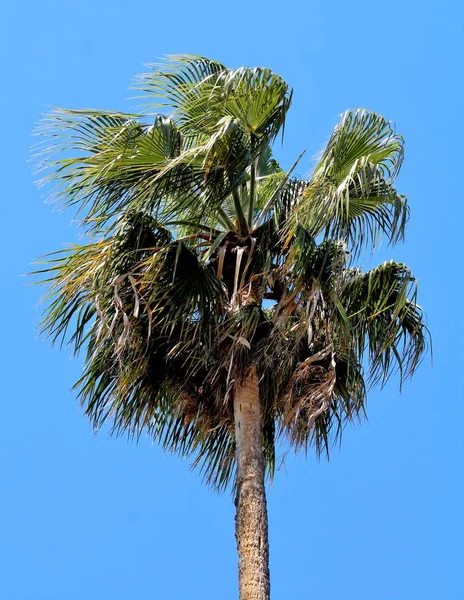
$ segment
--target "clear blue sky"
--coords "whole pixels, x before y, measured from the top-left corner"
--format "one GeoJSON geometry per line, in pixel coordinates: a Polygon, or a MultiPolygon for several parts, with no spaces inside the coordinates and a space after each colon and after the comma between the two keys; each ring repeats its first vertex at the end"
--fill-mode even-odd
{"type": "Polygon", "coordinates": [[[394,384],[370,394],[368,423],[346,430],[342,448],[329,463],[289,455],[269,491],[271,558],[273,600],[315,598],[322,600],[457,600],[464,597],[463,566],[463,332],[461,313],[463,186],[462,182],[464,11],[460,1],[394,0],[382,3],[359,1],[252,2],[179,2],[86,0],[76,2],[30,1],[2,5],[1,151],[2,155],[1,380],[0,598],[7,600],[116,600],[168,598],[172,600],[230,600],[236,598],[236,562],[232,500],[206,489],[184,461],[164,455],[145,438],[137,445],[93,433],[69,390],[79,373],[81,363],[35,336],[40,291],[22,278],[33,258],[75,240],[69,214],[59,214],[43,203],[27,164],[32,128],[47,105],[129,109],[127,85],[143,64],[168,53],[199,53],[232,65],[268,66],[285,77],[294,88],[294,103],[288,121],[281,161],[288,167],[304,147],[309,158],[320,149],[342,111],[351,107],[368,107],[395,121],[408,146],[398,188],[410,198],[412,213],[406,244],[380,252],[377,261],[395,257],[410,264],[420,281],[420,302],[425,306],[434,339],[434,367],[427,359],[400,397],[394,384]]]}

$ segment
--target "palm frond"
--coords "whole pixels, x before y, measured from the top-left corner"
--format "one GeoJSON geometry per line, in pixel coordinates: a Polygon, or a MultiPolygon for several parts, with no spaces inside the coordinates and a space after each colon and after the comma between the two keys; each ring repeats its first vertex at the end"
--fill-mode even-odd
{"type": "Polygon", "coordinates": [[[284,80],[269,69],[255,68],[226,69],[222,64],[200,57],[185,55],[172,57],[163,65],[154,65],[153,72],[140,76],[137,86],[151,98],[159,98],[160,102],[155,101],[156,107],[163,106],[173,108],[173,117],[186,137],[197,139],[215,129],[221,119],[229,117],[235,119],[245,133],[271,141],[283,127],[286,113],[290,105],[292,94],[284,80]]]}
{"type": "Polygon", "coordinates": [[[315,237],[321,234],[347,240],[353,250],[354,256],[367,243],[376,244],[380,233],[384,233],[392,243],[402,239],[408,215],[406,198],[398,194],[394,186],[394,181],[400,169],[403,158],[403,138],[396,134],[391,124],[379,115],[359,108],[343,114],[331,137],[311,178],[308,186],[295,214],[296,221],[309,228],[315,237]]]}
{"type": "MultiPolygon", "coordinates": [[[[170,55],[163,63],[154,63],[146,65],[151,71],[137,76],[134,88],[141,91],[146,101],[147,108],[164,109],[171,109],[181,121],[186,119],[186,115],[182,120],[182,111],[184,106],[193,104],[194,100],[198,101],[199,86],[207,82],[214,83],[219,74],[228,70],[220,63],[201,56],[183,54],[181,55],[170,55]]],[[[208,107],[203,107],[204,113],[208,107]]]]}
{"type": "Polygon", "coordinates": [[[341,292],[341,300],[346,309],[351,326],[352,334],[351,344],[360,360],[366,350],[368,354],[371,383],[385,382],[397,368],[400,373],[400,381],[411,376],[417,368],[427,346],[428,331],[423,322],[422,310],[417,303],[417,283],[407,266],[392,260],[366,273],[351,272],[341,292]]]}
{"type": "MultiPolygon", "coordinates": [[[[76,206],[79,214],[83,214],[89,229],[97,229],[127,209],[149,210],[155,208],[174,183],[168,179],[161,181],[158,175],[180,151],[181,145],[180,135],[173,122],[158,116],[151,124],[143,123],[135,116],[92,111],[56,110],[49,114],[37,132],[45,138],[37,157],[40,162],[40,167],[49,171],[41,183],[55,182],[54,199],[66,206],[76,206]]],[[[192,173],[179,170],[175,178],[175,190],[181,194],[192,193],[192,173]]]]}

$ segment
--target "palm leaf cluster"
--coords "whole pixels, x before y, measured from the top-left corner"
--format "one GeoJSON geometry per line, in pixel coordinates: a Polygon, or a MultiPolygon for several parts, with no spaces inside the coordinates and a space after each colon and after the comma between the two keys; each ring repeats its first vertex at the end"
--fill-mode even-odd
{"type": "Polygon", "coordinates": [[[349,110],[341,118],[309,179],[294,177],[295,164],[286,173],[272,156],[272,143],[282,131],[293,94],[281,77],[264,68],[227,70],[222,64],[199,57],[179,56],[162,65],[154,65],[135,84],[147,105],[140,115],[95,111],[56,110],[39,127],[45,145],[38,155],[58,201],[77,210],[86,233],[86,242],[49,256],[40,272],[49,285],[43,331],[85,353],[85,369],[76,387],[85,410],[96,428],[110,421],[115,432],[138,437],[144,431],[170,451],[192,457],[210,483],[223,489],[234,476],[233,384],[252,364],[258,369],[263,417],[263,444],[269,474],[274,470],[276,436],[285,435],[298,448],[325,451],[340,437],[344,424],[363,415],[368,385],[386,381],[398,369],[402,381],[415,371],[426,346],[427,333],[416,298],[416,282],[406,265],[391,261],[363,274],[352,262],[363,248],[374,246],[382,235],[393,243],[402,238],[408,215],[407,199],[397,193],[394,183],[403,158],[403,140],[381,116],[364,110],[349,110]]]}

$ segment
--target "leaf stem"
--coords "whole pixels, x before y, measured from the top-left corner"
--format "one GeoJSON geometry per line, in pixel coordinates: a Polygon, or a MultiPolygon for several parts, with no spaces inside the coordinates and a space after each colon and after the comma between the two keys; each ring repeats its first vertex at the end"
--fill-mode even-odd
{"type": "Polygon", "coordinates": [[[261,212],[257,222],[256,221],[255,227],[261,225],[267,212],[268,212],[278,195],[281,191],[288,180],[291,174],[296,167],[302,156],[306,153],[305,149],[299,156],[292,166],[287,172],[284,178],[264,207],[261,212]]]}
{"type": "Polygon", "coordinates": [[[232,196],[233,196],[235,212],[239,223],[240,234],[244,236],[248,235],[248,226],[246,220],[240,200],[240,196],[236,187],[232,191],[232,196]]]}
{"type": "Polygon", "coordinates": [[[256,157],[254,156],[255,150],[255,142],[253,134],[251,137],[251,150],[252,160],[250,168],[250,180],[249,197],[248,218],[248,222],[251,229],[253,228],[253,224],[254,204],[255,196],[256,174],[256,157]]]}

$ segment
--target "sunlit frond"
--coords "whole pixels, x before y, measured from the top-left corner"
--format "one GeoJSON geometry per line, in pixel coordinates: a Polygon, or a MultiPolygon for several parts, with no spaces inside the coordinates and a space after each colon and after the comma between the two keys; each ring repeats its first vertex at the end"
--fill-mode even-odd
{"type": "Polygon", "coordinates": [[[164,62],[145,65],[151,70],[148,72],[137,76],[134,87],[142,92],[147,107],[157,109],[168,109],[178,114],[183,112],[186,105],[191,105],[193,101],[198,99],[198,87],[203,83],[209,82],[214,83],[220,73],[227,71],[226,67],[220,63],[203,57],[185,54],[183,55],[170,55],[164,62]]]}
{"type": "Polygon", "coordinates": [[[313,174],[296,214],[296,219],[310,229],[315,237],[323,232],[326,236],[346,239],[356,253],[367,243],[376,244],[380,234],[384,233],[392,243],[402,238],[408,215],[406,198],[398,194],[394,186],[394,182],[403,161],[403,138],[395,132],[391,124],[381,116],[363,109],[357,109],[343,114],[330,139],[313,174]]]}
{"type": "MultiPolygon", "coordinates": [[[[153,209],[172,188],[173,182],[168,178],[161,180],[158,175],[181,150],[180,135],[173,122],[162,117],[156,117],[152,123],[145,123],[132,116],[112,113],[59,110],[50,113],[37,132],[45,138],[40,150],[40,166],[48,171],[42,183],[55,182],[54,199],[66,206],[75,206],[90,229],[98,228],[125,210],[137,208],[141,210],[153,209]]],[[[191,173],[180,170],[176,174],[176,191],[184,194],[191,191],[191,173]]]]}

